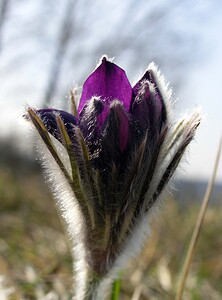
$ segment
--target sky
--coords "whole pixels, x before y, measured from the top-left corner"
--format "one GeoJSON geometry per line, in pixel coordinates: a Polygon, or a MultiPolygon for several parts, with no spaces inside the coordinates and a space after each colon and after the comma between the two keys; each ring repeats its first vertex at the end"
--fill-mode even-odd
{"type": "MultiPolygon", "coordinates": [[[[222,138],[222,99],[221,90],[222,68],[222,34],[220,28],[222,28],[222,12],[220,9],[211,21],[202,25],[203,34],[203,45],[207,50],[204,59],[199,64],[195,65],[191,73],[188,74],[187,79],[181,90],[179,92],[179,99],[182,104],[180,109],[182,113],[187,108],[192,108],[194,104],[200,107],[203,115],[202,123],[198,130],[195,141],[191,146],[188,154],[189,162],[186,166],[186,174],[192,174],[193,177],[208,178],[212,171],[219,143],[220,138],[222,138]]],[[[217,181],[222,182],[222,160],[221,158],[218,170],[217,181]]]]}
{"type": "MultiPolygon", "coordinates": [[[[203,116],[203,120],[195,139],[188,151],[179,174],[182,177],[190,178],[207,179],[211,174],[220,137],[222,133],[222,101],[221,96],[222,60],[221,56],[222,50],[222,6],[218,0],[211,1],[206,0],[195,2],[198,10],[203,12],[199,14],[199,19],[194,18],[195,14],[189,17],[189,6],[185,13],[186,17],[175,11],[171,18],[172,26],[176,24],[184,36],[194,33],[200,41],[201,51],[192,54],[195,58],[193,63],[189,68],[185,68],[185,72],[182,83],[179,88],[174,89],[176,100],[176,116],[190,111],[197,106],[201,108],[203,116]]],[[[20,136],[19,140],[23,146],[27,144],[26,128],[21,120],[22,115],[26,105],[39,106],[39,100],[43,95],[47,75],[46,71],[50,64],[50,58],[53,51],[53,39],[49,37],[54,35],[56,28],[53,24],[57,24],[55,18],[45,25],[50,33],[48,37],[43,39],[43,43],[39,44],[35,40],[28,38],[13,44],[15,38],[21,24],[16,24],[16,18],[24,14],[28,15],[27,28],[37,14],[41,15],[40,8],[44,1],[30,2],[25,11],[21,4],[10,16],[12,26],[6,24],[2,52],[0,48],[0,136],[9,135],[20,136]],[[20,53],[25,53],[26,61],[22,58],[16,62],[16,67],[10,65],[20,53]]],[[[90,36],[77,50],[81,52],[81,47],[88,47],[90,43],[96,43],[96,38],[103,39],[105,34],[110,34],[110,28],[107,24],[107,31],[105,30],[100,13],[100,19],[92,27],[90,36]],[[92,35],[98,28],[103,31],[92,35]]],[[[132,66],[130,70],[129,56],[115,58],[124,69],[128,68],[131,81],[135,80],[132,75],[132,66]]],[[[166,79],[170,79],[172,72],[171,68],[166,66],[164,70],[166,79]]],[[[219,166],[217,181],[222,183],[222,161],[219,166]]],[[[100,7],[104,14],[112,10],[111,1],[108,6],[100,7]]],[[[60,84],[64,90],[69,90],[69,84],[61,80],[60,84]]],[[[85,75],[86,67],[90,57],[86,57],[81,79],[85,75]]],[[[95,62],[90,62],[91,70],[100,57],[94,56],[95,62]]],[[[135,18],[135,23],[142,15],[142,8],[135,18]]],[[[57,9],[60,14],[63,10],[62,1],[57,1],[62,8],[57,9]]],[[[121,19],[117,9],[113,8],[117,19],[121,19]]],[[[120,8],[125,10],[127,1],[123,1],[120,8]]],[[[137,75],[141,72],[141,66],[134,70],[137,75]]],[[[112,21],[112,14],[107,21],[109,25],[112,21]]],[[[30,36],[35,28],[29,27],[30,36]]],[[[133,30],[133,24],[130,23],[130,30],[133,30]]],[[[96,7],[91,11],[96,14],[96,7]]],[[[47,22],[46,17],[41,22],[47,22]]],[[[79,68],[77,74],[81,73],[79,68]]],[[[191,10],[196,11],[192,6],[191,10]]],[[[158,1],[163,3],[168,1],[158,1]]],[[[141,0],[140,3],[146,3],[141,0]]]]}

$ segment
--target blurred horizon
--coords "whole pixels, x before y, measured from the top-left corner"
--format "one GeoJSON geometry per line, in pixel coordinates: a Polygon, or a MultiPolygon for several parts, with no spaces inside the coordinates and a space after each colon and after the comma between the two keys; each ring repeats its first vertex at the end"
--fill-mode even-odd
{"type": "MultiPolygon", "coordinates": [[[[155,61],[174,91],[175,109],[175,120],[185,111],[189,112],[198,105],[203,111],[204,119],[197,132],[196,139],[190,147],[178,176],[185,179],[207,180],[211,174],[222,129],[221,114],[222,102],[220,98],[220,79],[222,75],[222,63],[221,59],[222,43],[220,30],[222,23],[222,3],[218,0],[213,1],[207,0],[194,3],[190,1],[160,0],[153,3],[149,1],[108,1],[104,4],[101,0],[93,1],[80,1],[66,0],[30,2],[26,0],[20,1],[2,0],[0,10],[0,108],[1,112],[0,125],[0,139],[3,144],[5,136],[12,139],[25,154],[31,150],[26,147],[32,143],[28,137],[28,132],[21,119],[27,104],[34,107],[39,107],[43,105],[66,109],[68,105],[67,95],[72,87],[77,84],[82,85],[83,81],[92,71],[103,54],[114,57],[117,64],[125,70],[131,82],[135,81],[145,70],[151,61],[155,61]]],[[[222,162],[220,164],[216,181],[222,184],[222,162]]]]}

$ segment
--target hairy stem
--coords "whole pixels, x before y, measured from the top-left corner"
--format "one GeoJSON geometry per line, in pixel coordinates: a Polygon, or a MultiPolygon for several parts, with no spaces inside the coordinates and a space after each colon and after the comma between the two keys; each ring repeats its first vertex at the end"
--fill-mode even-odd
{"type": "Polygon", "coordinates": [[[93,270],[88,269],[84,277],[77,271],[76,278],[76,283],[74,286],[74,295],[73,300],[105,300],[107,295],[110,294],[111,289],[113,281],[112,279],[106,276],[102,277],[97,274],[94,272],[91,271],[93,270]]]}

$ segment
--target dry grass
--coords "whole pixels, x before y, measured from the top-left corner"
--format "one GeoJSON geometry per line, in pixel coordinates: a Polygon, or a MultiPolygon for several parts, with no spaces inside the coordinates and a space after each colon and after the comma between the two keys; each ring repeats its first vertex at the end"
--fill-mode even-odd
{"type": "MultiPolygon", "coordinates": [[[[14,173],[3,166],[0,170],[0,228],[1,232],[0,239],[0,273],[5,276],[7,285],[14,289],[10,299],[70,299],[71,295],[72,275],[71,259],[67,242],[51,196],[41,176],[35,173],[14,173]]],[[[158,219],[153,222],[152,229],[152,234],[146,246],[138,259],[130,264],[122,279],[120,300],[131,299],[148,299],[152,300],[167,299],[175,299],[176,285],[188,244],[199,209],[200,203],[194,198],[193,203],[186,206],[178,206],[176,200],[172,198],[167,200],[158,219]]],[[[188,300],[209,299],[216,300],[222,299],[222,262],[221,251],[222,247],[221,222],[221,206],[209,206],[188,277],[183,299],[188,300]]]]}

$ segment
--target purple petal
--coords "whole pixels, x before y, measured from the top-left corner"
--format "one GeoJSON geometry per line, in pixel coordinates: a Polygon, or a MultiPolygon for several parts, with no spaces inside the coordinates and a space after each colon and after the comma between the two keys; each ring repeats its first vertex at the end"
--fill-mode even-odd
{"type": "Polygon", "coordinates": [[[163,124],[166,120],[166,111],[164,102],[156,81],[155,77],[152,70],[148,70],[133,88],[133,92],[135,97],[131,109],[131,113],[133,117],[137,120],[140,126],[143,131],[149,128],[157,129],[159,132],[161,129],[163,124]]]}
{"type": "Polygon", "coordinates": [[[139,81],[137,82],[133,88],[133,93],[135,97],[136,97],[138,93],[141,88],[142,81],[143,82],[146,80],[150,80],[149,71],[146,71],[145,73],[139,81]]]}
{"type": "Polygon", "coordinates": [[[120,153],[122,153],[126,148],[128,144],[129,138],[129,118],[122,105],[119,101],[114,101],[111,105],[109,114],[107,122],[107,127],[105,130],[105,138],[107,141],[111,152],[120,153]]]}
{"type": "MultiPolygon", "coordinates": [[[[113,63],[107,61],[104,56],[101,63],[97,69],[87,78],[83,86],[83,90],[80,101],[78,109],[78,113],[80,113],[85,105],[91,98],[95,96],[100,97],[102,101],[104,101],[107,106],[114,100],[118,100],[123,103],[123,105],[128,112],[131,106],[132,92],[132,88],[128,80],[124,71],[119,67],[113,63]]],[[[103,114],[106,114],[102,119],[106,119],[108,111],[104,110],[103,114]]]]}
{"type": "Polygon", "coordinates": [[[119,104],[116,110],[117,115],[118,113],[119,122],[120,120],[119,129],[119,141],[120,149],[121,153],[125,150],[128,144],[129,136],[129,118],[123,108],[119,104]]]}
{"type": "Polygon", "coordinates": [[[161,123],[165,123],[166,121],[167,116],[166,113],[166,109],[164,101],[161,93],[156,80],[154,72],[152,70],[148,70],[149,75],[150,79],[150,81],[153,85],[155,90],[155,100],[156,111],[158,112],[159,116],[160,120],[161,118],[161,123]]]}
{"type": "Polygon", "coordinates": [[[126,153],[128,150],[129,145],[129,141],[131,138],[130,134],[131,134],[129,126],[130,126],[129,114],[125,110],[122,104],[118,101],[114,101],[110,106],[109,114],[107,119],[102,129],[101,136],[100,135],[101,144],[100,146],[101,150],[95,162],[96,168],[100,169],[104,180],[109,180],[110,171],[113,167],[113,163],[120,167],[119,172],[121,168],[126,168],[125,164],[128,157],[126,153]]]}
{"type": "Polygon", "coordinates": [[[39,116],[50,134],[52,134],[57,140],[61,141],[59,128],[58,127],[56,119],[56,114],[59,114],[63,121],[67,131],[71,139],[73,139],[74,132],[73,131],[73,125],[77,125],[76,119],[73,115],[61,110],[53,109],[39,109],[41,110],[36,110],[36,112],[39,116]]]}
{"type": "Polygon", "coordinates": [[[138,85],[137,95],[134,100],[132,104],[131,114],[138,123],[139,124],[141,129],[144,131],[149,128],[150,122],[150,115],[153,115],[151,103],[150,98],[149,82],[148,81],[144,81],[140,86],[140,88],[138,85]],[[138,92],[139,88],[141,90],[138,92]]]}

